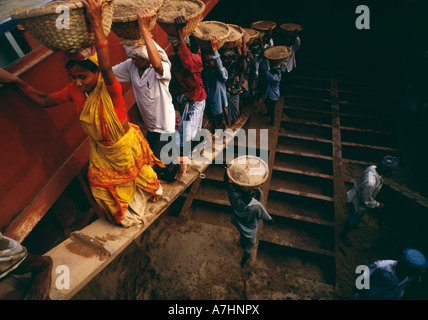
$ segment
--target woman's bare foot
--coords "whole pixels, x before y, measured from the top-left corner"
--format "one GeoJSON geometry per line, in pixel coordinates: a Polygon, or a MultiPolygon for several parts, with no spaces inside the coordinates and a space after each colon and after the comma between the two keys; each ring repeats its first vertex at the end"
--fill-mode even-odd
{"type": "Polygon", "coordinates": [[[176,175],[176,180],[180,180],[185,174],[187,172],[187,168],[188,164],[184,163],[179,165],[179,169],[176,175]]]}
{"type": "Polygon", "coordinates": [[[188,157],[179,157],[179,168],[175,177],[177,179],[175,180],[180,180],[185,174],[188,171],[189,159],[188,157]]]}
{"type": "Polygon", "coordinates": [[[155,194],[152,198],[151,200],[152,202],[156,202],[160,200],[161,198],[162,200],[163,194],[163,190],[162,185],[160,185],[158,190],[157,190],[155,194]]]}

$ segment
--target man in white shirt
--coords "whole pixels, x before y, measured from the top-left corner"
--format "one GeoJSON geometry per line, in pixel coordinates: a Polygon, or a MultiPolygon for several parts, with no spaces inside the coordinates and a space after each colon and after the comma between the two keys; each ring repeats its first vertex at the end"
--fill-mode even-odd
{"type": "MultiPolygon", "coordinates": [[[[164,137],[171,136],[175,131],[175,110],[169,89],[169,85],[171,78],[171,64],[165,51],[157,44],[153,40],[148,26],[150,19],[154,14],[154,12],[146,9],[138,14],[138,22],[145,44],[143,45],[138,41],[125,41],[124,47],[129,59],[113,67],[113,71],[115,75],[120,82],[131,82],[135,96],[137,105],[145,125],[148,131],[147,139],[152,150],[155,156],[161,160],[167,158],[162,156],[161,151],[163,146],[169,142],[161,140],[162,133],[164,137]]],[[[168,180],[172,180],[172,177],[163,177],[160,175],[159,179],[168,180]]],[[[171,164],[169,168],[175,172],[177,168],[171,164]]],[[[174,176],[174,172],[169,173],[174,176]]]]}
{"type": "Polygon", "coordinates": [[[339,235],[344,244],[351,247],[352,245],[348,237],[349,232],[357,227],[361,222],[364,214],[368,209],[383,208],[384,205],[375,200],[375,199],[383,184],[382,175],[391,171],[397,167],[399,163],[399,158],[392,156],[387,156],[376,166],[372,165],[368,167],[358,179],[354,183],[354,187],[347,192],[348,200],[349,201],[347,205],[350,212],[345,224],[343,230],[339,235]]]}

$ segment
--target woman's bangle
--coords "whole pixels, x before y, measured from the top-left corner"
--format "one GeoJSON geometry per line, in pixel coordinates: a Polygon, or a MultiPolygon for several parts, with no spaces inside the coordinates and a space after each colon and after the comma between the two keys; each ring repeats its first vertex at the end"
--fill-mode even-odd
{"type": "Polygon", "coordinates": [[[107,46],[108,46],[108,42],[107,37],[102,43],[96,44],[95,45],[96,50],[98,50],[107,46]]]}
{"type": "Polygon", "coordinates": [[[24,91],[24,94],[28,96],[33,90],[34,88],[30,85],[28,85],[24,91]]]}

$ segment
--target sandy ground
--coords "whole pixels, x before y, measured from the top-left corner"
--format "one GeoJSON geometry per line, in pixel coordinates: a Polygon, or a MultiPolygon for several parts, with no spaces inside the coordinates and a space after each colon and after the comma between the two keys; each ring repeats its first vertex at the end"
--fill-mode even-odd
{"type": "Polygon", "coordinates": [[[162,216],[136,241],[119,257],[77,294],[73,299],[115,299],[206,300],[333,300],[352,299],[357,275],[354,270],[358,265],[368,264],[378,257],[387,255],[378,235],[377,216],[369,213],[359,229],[349,236],[355,247],[349,248],[339,243],[337,252],[338,286],[334,287],[317,281],[312,281],[301,276],[294,276],[302,270],[294,269],[280,258],[271,257],[265,253],[260,254],[244,268],[240,267],[241,250],[239,246],[239,234],[233,227],[221,226],[190,220],[185,220],[169,216],[162,216]]]}
{"type": "Polygon", "coordinates": [[[233,229],[190,220],[177,222],[177,218],[161,217],[148,231],[123,254],[74,297],[76,299],[156,299],[179,300],[195,299],[210,300],[247,300],[260,299],[274,300],[297,299],[332,299],[334,295],[330,286],[291,276],[283,273],[281,268],[271,269],[260,260],[252,261],[243,269],[240,265],[241,251],[239,247],[239,233],[233,229]]]}

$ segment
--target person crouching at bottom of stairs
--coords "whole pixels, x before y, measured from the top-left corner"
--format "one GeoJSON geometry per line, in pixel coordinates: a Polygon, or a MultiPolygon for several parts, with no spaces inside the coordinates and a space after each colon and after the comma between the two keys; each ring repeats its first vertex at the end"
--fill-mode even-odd
{"type": "Polygon", "coordinates": [[[399,165],[399,159],[394,156],[386,156],[377,166],[373,165],[367,167],[361,176],[355,180],[353,188],[347,192],[348,200],[347,207],[349,214],[341,232],[339,234],[339,239],[348,247],[354,246],[348,237],[348,235],[351,231],[356,229],[360,224],[366,211],[375,209],[380,210],[384,209],[384,204],[376,201],[376,197],[382,188],[383,182],[382,176],[391,172],[399,165]]]}
{"type": "Polygon", "coordinates": [[[244,267],[249,259],[257,239],[257,234],[259,222],[260,219],[269,223],[273,223],[272,217],[268,214],[263,205],[259,201],[261,197],[261,191],[258,187],[248,191],[244,191],[238,186],[230,182],[226,171],[224,175],[224,181],[226,184],[226,189],[232,209],[231,223],[236,227],[240,234],[240,245],[243,250],[243,256],[241,262],[241,267],[244,267]]]}

